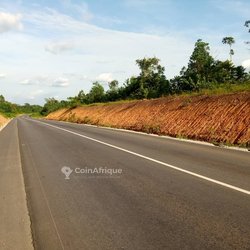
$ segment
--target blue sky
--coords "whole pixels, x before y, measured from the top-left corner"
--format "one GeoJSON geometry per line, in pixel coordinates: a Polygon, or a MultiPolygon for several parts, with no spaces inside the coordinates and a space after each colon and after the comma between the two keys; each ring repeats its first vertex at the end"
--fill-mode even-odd
{"type": "Polygon", "coordinates": [[[98,80],[107,88],[107,82],[113,79],[118,79],[121,85],[129,76],[138,74],[138,69],[134,60],[148,56],[156,56],[161,59],[161,63],[166,69],[168,79],[179,73],[182,66],[186,65],[191,54],[196,40],[201,38],[210,44],[211,54],[217,59],[224,60],[228,58],[228,48],[220,42],[224,36],[233,36],[237,42],[234,46],[235,54],[233,60],[236,65],[246,64],[250,58],[249,47],[243,42],[250,39],[250,35],[243,23],[250,18],[250,2],[246,0],[195,0],[191,1],[179,0],[119,0],[115,1],[107,0],[88,0],[84,1],[76,0],[43,0],[39,1],[25,0],[16,0],[10,1],[0,0],[0,91],[8,100],[19,103],[29,102],[42,104],[45,97],[54,97],[61,99],[74,95],[80,90],[88,91],[91,87],[93,81],[98,80]]]}

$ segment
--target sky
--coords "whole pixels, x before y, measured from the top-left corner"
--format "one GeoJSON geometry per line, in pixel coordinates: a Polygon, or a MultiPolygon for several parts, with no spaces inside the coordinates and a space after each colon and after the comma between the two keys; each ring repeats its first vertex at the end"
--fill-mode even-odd
{"type": "Polygon", "coordinates": [[[165,67],[165,73],[168,79],[178,75],[182,67],[187,65],[197,39],[202,39],[209,43],[212,56],[220,61],[228,59],[229,48],[220,41],[226,36],[233,36],[237,42],[233,45],[234,52],[233,61],[237,66],[242,64],[250,70],[250,46],[244,43],[250,40],[250,34],[244,24],[246,20],[250,20],[250,0],[115,0],[39,0],[0,0],[0,94],[4,95],[7,100],[17,103],[43,104],[45,98],[53,97],[60,100],[77,94],[80,90],[89,91],[94,81],[99,81],[107,90],[108,82],[117,79],[121,86],[127,78],[140,73],[135,61],[136,59],[157,56],[161,61],[161,65],[165,67]]]}

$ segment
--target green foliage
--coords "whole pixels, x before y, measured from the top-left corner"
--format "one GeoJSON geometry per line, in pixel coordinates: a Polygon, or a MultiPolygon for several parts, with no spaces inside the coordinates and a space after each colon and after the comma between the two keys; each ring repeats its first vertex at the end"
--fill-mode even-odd
{"type": "Polygon", "coordinates": [[[210,75],[210,71],[212,64],[213,66],[214,61],[213,57],[210,55],[210,51],[209,44],[205,42],[204,42],[200,39],[199,38],[195,44],[195,47],[193,52],[190,58],[186,72],[184,72],[184,77],[192,79],[193,83],[192,85],[194,89],[194,90],[199,89],[199,86],[195,86],[198,85],[202,81],[209,81],[210,75]]]}
{"type": "Polygon", "coordinates": [[[109,89],[106,93],[106,99],[109,101],[113,101],[118,100],[120,96],[119,93],[119,82],[116,80],[114,80],[108,83],[109,87],[109,89]]]}
{"type": "Polygon", "coordinates": [[[234,51],[231,47],[233,46],[231,45],[235,43],[235,39],[232,37],[225,37],[222,39],[222,43],[224,44],[228,44],[230,47],[229,53],[230,59],[231,62],[232,60],[232,55],[234,55],[234,51]]]}
{"type": "Polygon", "coordinates": [[[42,107],[38,105],[31,105],[27,103],[23,104],[25,105],[20,105],[14,104],[10,102],[6,101],[3,95],[0,95],[0,113],[1,113],[8,117],[14,117],[19,114],[25,114],[40,113],[42,109],[42,107]]]}
{"type": "MultiPolygon", "coordinates": [[[[167,80],[165,74],[165,68],[160,65],[160,61],[157,57],[139,59],[135,61],[140,70],[139,76],[133,76],[127,79],[123,85],[119,87],[119,83],[116,79],[108,83],[109,89],[105,92],[104,87],[98,82],[94,82],[90,91],[86,95],[82,89],[76,96],[66,98],[67,100],[58,101],[52,98],[46,100],[46,102],[40,114],[46,115],[58,109],[66,107],[75,107],[79,105],[99,105],[98,103],[105,103],[117,101],[150,98],[156,98],[170,94],[197,93],[225,93],[237,91],[249,91],[250,74],[245,72],[245,68],[241,66],[235,66],[231,60],[222,61],[214,59],[210,54],[210,49],[208,43],[198,39],[195,45],[187,66],[182,68],[179,75],[174,77],[173,79],[167,80]]],[[[221,41],[230,46],[230,57],[234,53],[231,47],[234,42],[234,37],[226,37],[221,41]]],[[[6,104],[6,110],[10,107],[6,104]]],[[[0,100],[4,98],[0,96],[0,100]]],[[[245,24],[250,24],[250,21],[245,24]]]]}
{"type": "MultiPolygon", "coordinates": [[[[245,21],[245,22],[244,26],[248,28],[250,28],[250,20],[249,20],[245,21]]],[[[250,32],[250,29],[248,29],[248,32],[250,32]]]]}
{"type": "Polygon", "coordinates": [[[140,60],[135,60],[140,69],[140,75],[136,77],[132,77],[126,81],[124,88],[122,90],[122,96],[123,96],[135,99],[152,98],[161,97],[159,96],[165,95],[170,93],[170,87],[169,82],[166,78],[164,74],[165,68],[159,64],[160,60],[155,57],[151,58],[144,58],[140,60]]]}
{"type": "MultiPolygon", "coordinates": [[[[238,84],[248,80],[249,78],[249,74],[247,74],[242,66],[235,66],[231,60],[223,61],[216,60],[210,55],[209,50],[209,44],[200,39],[196,42],[194,50],[190,58],[187,68],[183,67],[179,75],[170,80],[170,84],[172,89],[172,93],[179,93],[187,91],[198,91],[202,89],[207,89],[211,88],[215,85],[226,83],[238,84]]],[[[226,37],[224,42],[228,44],[232,44],[235,40],[231,37],[226,37]]]]}
{"type": "Polygon", "coordinates": [[[105,99],[105,92],[103,87],[100,83],[96,82],[94,82],[92,87],[87,97],[89,103],[99,102],[103,102],[105,99]]]}
{"type": "Polygon", "coordinates": [[[64,103],[66,102],[60,102],[54,98],[46,98],[45,100],[46,102],[43,107],[41,111],[42,116],[43,115],[47,115],[52,112],[64,107],[64,103]]]}

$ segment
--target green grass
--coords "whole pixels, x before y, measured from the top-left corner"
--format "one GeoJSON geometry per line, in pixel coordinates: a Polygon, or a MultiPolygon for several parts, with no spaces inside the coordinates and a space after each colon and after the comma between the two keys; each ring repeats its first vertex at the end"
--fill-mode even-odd
{"type": "Polygon", "coordinates": [[[39,113],[30,113],[32,114],[27,114],[29,115],[33,118],[42,118],[46,116],[44,116],[39,113]]]}
{"type": "Polygon", "coordinates": [[[250,81],[240,84],[216,84],[212,85],[211,88],[206,89],[202,89],[198,91],[194,92],[184,92],[178,95],[174,95],[177,96],[188,96],[207,95],[216,95],[231,94],[241,92],[249,92],[250,90],[250,81]]]}
{"type": "Polygon", "coordinates": [[[131,102],[138,101],[138,99],[129,99],[125,100],[121,100],[110,102],[101,102],[97,103],[85,104],[80,105],[81,107],[83,106],[87,107],[85,106],[107,106],[115,104],[120,104],[127,103],[131,102]]]}
{"type": "MultiPolygon", "coordinates": [[[[200,95],[209,95],[207,96],[213,95],[217,95],[230,94],[242,92],[250,92],[250,81],[247,82],[239,84],[233,84],[229,83],[225,84],[212,84],[210,88],[204,89],[198,90],[200,91],[185,92],[178,94],[173,95],[171,96],[178,97],[182,97],[182,96],[186,97],[191,96],[189,97],[200,95]]],[[[129,103],[131,102],[138,101],[138,99],[130,99],[126,100],[121,100],[112,102],[100,103],[96,103],[84,105],[80,105],[83,106],[107,106],[117,104],[129,103]]]]}

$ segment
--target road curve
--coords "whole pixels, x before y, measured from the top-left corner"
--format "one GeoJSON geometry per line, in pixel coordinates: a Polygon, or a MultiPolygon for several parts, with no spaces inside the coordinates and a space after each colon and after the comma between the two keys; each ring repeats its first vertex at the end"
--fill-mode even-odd
{"type": "Polygon", "coordinates": [[[209,146],[114,130],[60,122],[35,120],[25,117],[17,118],[18,132],[25,186],[28,202],[34,245],[36,249],[220,249],[250,249],[250,166],[250,154],[246,152],[224,149],[209,146]],[[122,173],[111,176],[103,173],[78,173],[87,169],[121,169],[122,173]],[[73,171],[69,176],[68,180],[61,170],[64,167],[68,167],[73,171]]]}

